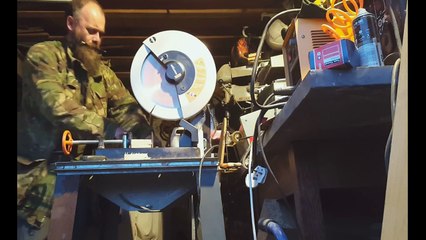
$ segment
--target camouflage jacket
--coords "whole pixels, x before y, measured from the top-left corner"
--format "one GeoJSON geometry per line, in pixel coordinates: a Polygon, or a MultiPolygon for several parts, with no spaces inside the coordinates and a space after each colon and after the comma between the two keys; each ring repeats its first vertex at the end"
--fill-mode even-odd
{"type": "Polygon", "coordinates": [[[54,150],[60,150],[62,133],[66,129],[70,130],[74,139],[94,139],[98,136],[107,139],[113,138],[117,127],[121,126],[125,131],[130,131],[140,137],[147,136],[151,130],[147,122],[146,116],[135,99],[126,88],[107,63],[103,62],[99,74],[95,76],[88,76],[87,72],[81,62],[74,58],[71,49],[67,47],[65,43],[57,41],[49,41],[36,44],[29,49],[24,64],[21,110],[18,114],[18,156],[22,156],[31,160],[42,159],[51,159],[54,150]]]}

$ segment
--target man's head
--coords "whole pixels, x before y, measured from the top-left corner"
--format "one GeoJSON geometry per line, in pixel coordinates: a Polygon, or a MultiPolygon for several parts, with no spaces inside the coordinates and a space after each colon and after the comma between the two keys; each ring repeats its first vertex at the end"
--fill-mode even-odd
{"type": "Polygon", "coordinates": [[[72,15],[67,16],[68,39],[77,59],[83,62],[90,74],[97,74],[100,63],[100,55],[97,50],[99,50],[101,46],[102,36],[105,31],[105,15],[99,3],[95,0],[72,0],[72,15]]]}
{"type": "Polygon", "coordinates": [[[105,31],[105,15],[101,7],[97,1],[93,0],[74,0],[72,4],[73,4],[73,15],[67,17],[67,27],[70,33],[77,43],[82,41],[91,46],[99,49],[101,44],[101,38],[105,31]]]}

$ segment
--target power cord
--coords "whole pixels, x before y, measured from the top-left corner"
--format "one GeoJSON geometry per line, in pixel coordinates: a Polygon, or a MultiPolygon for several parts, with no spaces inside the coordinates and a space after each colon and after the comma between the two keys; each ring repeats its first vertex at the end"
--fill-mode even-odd
{"type": "Polygon", "coordinates": [[[212,150],[219,146],[220,145],[213,145],[206,151],[205,152],[203,156],[200,160],[200,162],[198,174],[197,195],[198,194],[196,209],[196,211],[194,214],[194,218],[196,215],[196,226],[198,226],[199,225],[201,221],[200,214],[200,209],[199,209],[201,201],[201,184],[202,168],[205,157],[212,152],[212,150]]]}
{"type": "Polygon", "coordinates": [[[250,145],[249,146],[251,150],[250,149],[249,158],[248,172],[249,182],[249,194],[250,206],[251,222],[252,228],[253,240],[257,240],[256,229],[255,218],[254,213],[254,209],[253,190],[253,186],[252,177],[251,168],[253,161],[253,145],[254,147],[253,141],[250,141],[250,145]]]}
{"type": "Polygon", "coordinates": [[[201,197],[201,176],[203,163],[205,159],[206,156],[211,153],[212,150],[219,146],[220,145],[214,145],[208,149],[203,156],[200,161],[198,176],[197,193],[199,197],[198,198],[199,203],[200,203],[201,197]]]}
{"type": "MultiPolygon", "coordinates": [[[[264,134],[260,135],[261,131],[261,121],[267,111],[266,109],[262,109],[256,122],[256,127],[254,133],[254,139],[256,139],[260,148],[261,153],[265,163],[274,180],[277,185],[278,189],[283,197],[283,201],[290,213],[291,213],[292,219],[296,219],[296,215],[293,208],[292,208],[290,204],[287,200],[286,195],[284,191],[280,186],[279,182],[270,165],[268,159],[264,150],[263,142],[264,134]]],[[[297,221],[294,221],[296,226],[296,230],[299,236],[301,236],[300,230],[297,221]]]]}
{"type": "Polygon", "coordinates": [[[250,86],[250,95],[252,104],[254,104],[256,108],[263,109],[270,109],[278,107],[282,107],[284,104],[281,103],[265,105],[259,104],[256,99],[254,91],[255,81],[259,59],[261,52],[265,39],[269,26],[279,17],[283,15],[296,12],[300,12],[300,8],[297,8],[293,9],[285,10],[273,16],[268,22],[265,26],[258,46],[255,58],[253,65],[253,69],[251,77],[250,86]]]}
{"type": "Polygon", "coordinates": [[[398,79],[400,64],[400,58],[398,58],[395,63],[392,70],[391,83],[390,101],[391,105],[391,129],[388,136],[386,143],[384,155],[385,161],[385,166],[386,174],[388,171],[389,163],[391,147],[391,143],[393,131],[394,113],[395,115],[396,101],[397,91],[398,79]]]}

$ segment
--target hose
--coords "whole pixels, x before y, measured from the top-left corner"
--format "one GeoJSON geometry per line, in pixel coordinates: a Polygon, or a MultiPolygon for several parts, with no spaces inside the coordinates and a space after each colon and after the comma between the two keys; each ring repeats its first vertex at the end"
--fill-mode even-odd
{"type": "Polygon", "coordinates": [[[260,220],[259,218],[258,225],[259,229],[271,234],[278,240],[288,240],[288,239],[283,229],[278,223],[271,219],[265,219],[261,218],[260,220]]]}

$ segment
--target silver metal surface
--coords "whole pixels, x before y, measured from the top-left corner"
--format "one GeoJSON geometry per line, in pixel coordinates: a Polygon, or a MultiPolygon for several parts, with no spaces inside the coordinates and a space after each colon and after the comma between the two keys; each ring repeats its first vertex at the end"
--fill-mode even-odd
{"type": "MultiPolygon", "coordinates": [[[[73,146],[75,144],[97,144],[101,141],[99,140],[73,140],[72,142],[73,146]]],[[[109,144],[117,143],[121,143],[124,141],[120,139],[113,140],[103,140],[104,143],[109,144]]]]}

